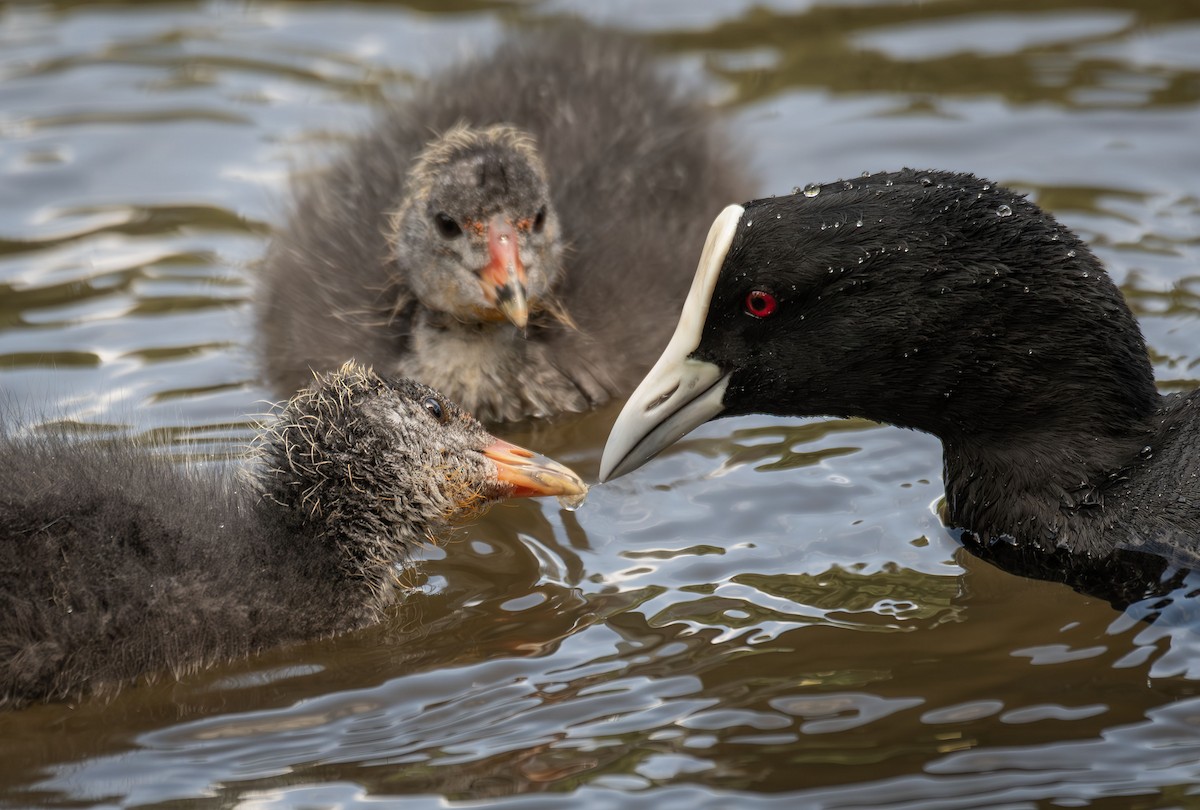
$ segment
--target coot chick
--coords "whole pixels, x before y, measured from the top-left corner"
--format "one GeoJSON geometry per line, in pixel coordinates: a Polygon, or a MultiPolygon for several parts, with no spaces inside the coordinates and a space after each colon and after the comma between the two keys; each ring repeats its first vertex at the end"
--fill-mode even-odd
{"type": "Polygon", "coordinates": [[[493,55],[447,70],[416,90],[410,99],[383,109],[374,125],[324,171],[296,176],[291,215],[272,241],[264,260],[258,303],[262,366],[272,388],[286,397],[316,369],[329,369],[350,358],[433,385],[488,423],[580,411],[630,391],[666,345],[672,323],[661,315],[681,306],[695,261],[685,246],[700,244],[706,223],[731,199],[744,199],[748,188],[730,161],[710,112],[658,72],[653,59],[633,42],[598,30],[542,30],[503,43],[493,55]]]}
{"type": "Polygon", "coordinates": [[[1077,237],[1023,197],[969,174],[907,170],[825,185],[725,209],[712,226],[688,299],[668,348],[623,408],[604,449],[600,480],[628,473],[699,424],[718,416],[752,413],[855,416],[932,433],[943,442],[947,521],[966,532],[967,544],[1011,569],[1058,579],[1048,568],[1080,568],[1119,549],[1151,553],[1182,567],[1194,567],[1200,556],[1200,391],[1162,396],[1156,389],[1145,343],[1131,311],[1097,259],[1077,237]]]}
{"type": "Polygon", "coordinates": [[[207,666],[285,643],[343,632],[375,622],[398,595],[399,569],[414,546],[444,535],[453,525],[503,498],[539,495],[580,495],[585,488],[571,470],[490,436],[476,420],[431,388],[406,380],[385,379],[360,366],[348,364],[296,394],[258,438],[258,457],[249,477],[196,470],[181,473],[172,462],[127,442],[101,446],[71,442],[58,437],[0,437],[0,668],[0,707],[17,707],[34,701],[77,698],[88,693],[112,694],[143,676],[183,676],[207,666]]]}

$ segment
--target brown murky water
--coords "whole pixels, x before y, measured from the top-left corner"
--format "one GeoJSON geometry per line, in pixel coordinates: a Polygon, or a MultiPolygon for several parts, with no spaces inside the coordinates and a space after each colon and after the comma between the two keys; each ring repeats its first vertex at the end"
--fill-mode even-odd
{"type": "MultiPolygon", "coordinates": [[[[646,469],[597,490],[577,514],[530,502],[496,510],[447,548],[430,552],[412,576],[413,596],[381,627],[224,666],[186,683],[132,690],[110,704],[53,705],[0,715],[0,803],[16,806],[355,807],[382,802],[425,808],[485,799],[518,807],[1188,807],[1200,801],[1200,622],[1186,599],[1153,625],[1059,585],[1016,578],[963,554],[930,509],[940,492],[940,450],[932,438],[860,422],[757,418],[710,423],[646,469]]],[[[745,160],[760,172],[762,193],[906,165],[970,170],[1027,191],[1095,245],[1139,313],[1165,389],[1194,387],[1200,375],[1200,9],[1193,0],[1077,0],[811,3],[758,0],[467,2],[446,3],[14,3],[0,6],[0,391],[26,409],[91,432],[127,427],[204,455],[225,456],[249,437],[249,414],[265,410],[249,352],[252,267],[280,207],[286,173],[368,121],[372,100],[540,18],[575,16],[636,31],[730,111],[745,160]]],[[[594,475],[613,409],[511,435],[594,475]]]]}

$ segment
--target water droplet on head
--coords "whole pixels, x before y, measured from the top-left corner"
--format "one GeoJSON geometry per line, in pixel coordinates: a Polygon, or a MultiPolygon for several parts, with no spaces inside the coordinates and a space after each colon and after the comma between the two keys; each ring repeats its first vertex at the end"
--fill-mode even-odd
{"type": "Polygon", "coordinates": [[[864,223],[862,219],[860,218],[855,223],[856,227],[862,227],[864,223]]]}
{"type": "Polygon", "coordinates": [[[920,185],[924,187],[929,187],[933,185],[932,179],[927,176],[922,176],[919,180],[920,185]]]}
{"type": "Polygon", "coordinates": [[[1066,254],[1068,258],[1074,258],[1077,254],[1075,250],[1071,249],[1066,254]]]}
{"type": "Polygon", "coordinates": [[[821,187],[818,183],[810,183],[803,187],[803,195],[807,197],[816,197],[820,193],[821,187]]]}
{"type": "Polygon", "coordinates": [[[1006,204],[1001,204],[996,210],[997,216],[1002,217],[1006,217],[1011,216],[1013,212],[1011,207],[1006,204]]]}

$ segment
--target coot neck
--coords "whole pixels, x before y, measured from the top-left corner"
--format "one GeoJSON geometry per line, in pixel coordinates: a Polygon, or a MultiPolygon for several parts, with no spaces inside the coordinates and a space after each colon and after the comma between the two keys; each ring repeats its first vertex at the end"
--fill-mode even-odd
{"type": "Polygon", "coordinates": [[[903,388],[910,396],[899,405],[910,419],[898,423],[928,431],[943,441],[948,514],[954,526],[976,533],[985,543],[1004,536],[1018,543],[1101,553],[1104,493],[1120,470],[1138,463],[1141,450],[1154,441],[1156,414],[1162,404],[1144,342],[1127,306],[1107,279],[1096,280],[1096,268],[1086,293],[1074,297],[1063,291],[1030,294],[1032,310],[975,313],[969,322],[974,340],[944,342],[947,348],[922,379],[908,380],[903,388]]]}
{"type": "Polygon", "coordinates": [[[347,626],[356,625],[362,620],[374,620],[379,610],[391,603],[398,584],[398,567],[408,549],[429,540],[407,522],[388,519],[388,515],[373,510],[363,513],[350,507],[314,514],[295,504],[283,503],[267,493],[256,506],[258,517],[264,528],[261,537],[272,538],[273,546],[259,553],[272,556],[282,565],[302,573],[302,578],[317,583],[338,583],[332,590],[344,599],[345,608],[355,614],[345,616],[347,626]]]}
{"type": "Polygon", "coordinates": [[[527,340],[554,327],[556,321],[551,309],[534,300],[530,305],[528,327],[522,332],[496,313],[486,320],[463,321],[448,313],[427,308],[418,304],[412,315],[414,333],[424,333],[427,340],[435,340],[447,333],[472,337],[479,340],[492,341],[507,339],[518,347],[522,340],[527,340]]]}
{"type": "Polygon", "coordinates": [[[445,316],[425,310],[413,323],[409,353],[398,361],[394,373],[422,381],[462,404],[485,424],[520,420],[565,411],[581,411],[608,398],[607,381],[598,370],[581,363],[571,364],[560,360],[571,343],[562,341],[569,329],[548,310],[534,311],[525,335],[507,322],[465,324],[454,321],[444,322],[445,316]]]}
{"type": "Polygon", "coordinates": [[[1039,426],[1024,432],[971,434],[956,431],[942,437],[948,520],[952,526],[969,531],[984,545],[1003,542],[1040,550],[1064,549],[1073,552],[1097,555],[1111,552],[1111,534],[1106,542],[1105,490],[1122,477],[1122,472],[1137,464],[1153,436],[1153,406],[1145,416],[1117,431],[1105,430],[1095,421],[1039,426]]]}

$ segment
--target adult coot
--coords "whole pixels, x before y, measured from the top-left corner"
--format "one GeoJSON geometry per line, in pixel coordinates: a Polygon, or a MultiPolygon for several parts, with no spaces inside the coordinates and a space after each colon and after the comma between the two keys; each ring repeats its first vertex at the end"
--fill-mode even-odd
{"type": "Polygon", "coordinates": [[[411,381],[386,379],[349,363],[296,394],[261,435],[250,482],[223,473],[181,472],[168,460],[125,442],[100,446],[43,437],[0,437],[0,666],[0,707],[114,691],[144,675],[179,675],[283,643],[346,631],[374,622],[397,595],[398,566],[414,546],[442,535],[454,524],[502,498],[538,495],[580,495],[585,488],[571,470],[490,436],[476,420],[434,390],[411,381]]]}
{"type": "Polygon", "coordinates": [[[263,371],[276,391],[285,397],[315,369],[332,368],[351,358],[433,385],[488,423],[580,411],[631,390],[666,344],[672,325],[663,315],[681,305],[693,270],[686,246],[699,244],[706,222],[731,199],[744,199],[747,187],[729,160],[708,110],[661,75],[649,55],[629,40],[594,30],[544,30],[506,42],[492,55],[449,70],[382,111],[374,125],[323,172],[296,176],[291,213],[266,253],[258,304],[263,371]]]}
{"type": "Polygon", "coordinates": [[[1122,549],[1151,553],[1178,566],[1195,567],[1200,547],[1200,392],[1160,396],[1138,325],[1116,286],[1087,247],[1049,215],[1015,193],[970,175],[907,170],[808,188],[801,193],[728,207],[714,222],[674,336],[663,355],[623,408],[603,452],[601,481],[629,472],[694,427],[717,416],[751,413],[856,416],[931,433],[943,441],[947,520],[965,531],[968,543],[1010,568],[1055,578],[1047,569],[1073,569],[1122,549]]]}

